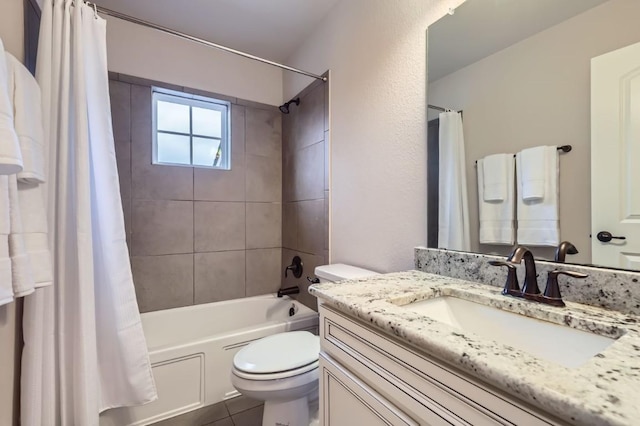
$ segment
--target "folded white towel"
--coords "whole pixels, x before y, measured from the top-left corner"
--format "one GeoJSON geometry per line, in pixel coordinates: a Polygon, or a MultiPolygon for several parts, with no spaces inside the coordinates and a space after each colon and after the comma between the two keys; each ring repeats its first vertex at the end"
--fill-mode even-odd
{"type": "Polygon", "coordinates": [[[32,183],[43,183],[45,179],[44,158],[44,135],[42,115],[42,104],[40,88],[36,80],[20,61],[7,52],[6,56],[7,62],[9,95],[13,104],[15,130],[19,140],[23,163],[23,170],[17,174],[20,181],[32,183]]]}
{"type": "Polygon", "coordinates": [[[0,176],[0,305],[12,302],[13,300],[12,274],[11,269],[11,260],[9,254],[9,237],[10,227],[9,194],[8,176],[0,176]]]}
{"type": "Polygon", "coordinates": [[[545,195],[545,180],[547,179],[546,166],[549,155],[557,155],[557,150],[555,146],[539,146],[532,148],[521,150],[521,162],[520,171],[522,182],[522,189],[520,193],[522,199],[527,201],[534,200],[541,200],[545,195]]]}
{"type": "Polygon", "coordinates": [[[18,189],[19,203],[21,208],[23,231],[25,245],[31,261],[33,275],[36,288],[52,284],[53,277],[51,256],[48,243],[48,227],[45,214],[43,193],[42,185],[18,182],[18,189]]]}
{"type": "Polygon", "coordinates": [[[14,127],[14,120],[13,107],[8,92],[8,72],[2,40],[0,38],[0,175],[6,175],[18,173],[23,170],[23,162],[19,146],[19,142],[14,127]]]}
{"type": "Polygon", "coordinates": [[[484,197],[484,201],[502,201],[507,198],[508,174],[508,167],[513,168],[514,163],[512,154],[495,154],[487,156],[483,159],[484,197]]]}
{"type": "Polygon", "coordinates": [[[506,187],[503,201],[484,201],[484,190],[485,186],[484,179],[486,165],[484,159],[480,159],[477,164],[479,211],[480,224],[479,235],[479,242],[482,244],[500,244],[513,245],[515,241],[515,227],[514,218],[515,204],[514,200],[515,194],[515,171],[513,154],[504,154],[506,165],[506,177],[505,181],[506,187]]]}
{"type": "Polygon", "coordinates": [[[9,195],[9,203],[11,230],[9,236],[9,253],[11,260],[12,281],[14,297],[20,297],[25,296],[34,292],[34,280],[32,272],[32,266],[25,244],[18,195],[17,179],[16,175],[8,175],[9,195]]]}
{"type": "Polygon", "coordinates": [[[544,194],[543,199],[529,200],[524,200],[522,195],[523,187],[521,152],[517,154],[516,163],[518,181],[517,186],[517,206],[518,224],[517,239],[518,243],[523,245],[546,246],[557,246],[560,241],[559,216],[559,159],[557,151],[554,146],[545,156],[545,163],[543,167],[545,177],[544,194]]]}

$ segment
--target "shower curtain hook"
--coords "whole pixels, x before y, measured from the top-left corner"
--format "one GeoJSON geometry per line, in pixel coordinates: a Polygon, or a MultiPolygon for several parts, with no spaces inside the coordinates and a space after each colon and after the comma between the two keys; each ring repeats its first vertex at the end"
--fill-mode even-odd
{"type": "Polygon", "coordinates": [[[94,12],[94,16],[96,20],[99,18],[97,8],[97,6],[95,2],[91,3],[93,6],[94,12]]]}

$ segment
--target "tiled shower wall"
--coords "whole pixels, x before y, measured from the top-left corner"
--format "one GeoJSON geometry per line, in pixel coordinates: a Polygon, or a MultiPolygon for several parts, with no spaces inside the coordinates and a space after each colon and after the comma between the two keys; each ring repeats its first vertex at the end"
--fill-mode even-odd
{"type": "MultiPolygon", "coordinates": [[[[116,152],[127,236],[137,297],[141,312],[205,303],[275,292],[280,287],[282,250],[282,116],[276,107],[123,75],[110,73],[110,89],[116,152]],[[158,165],[151,165],[152,141],[151,93],[154,86],[231,101],[232,167],[230,171],[158,165]]],[[[321,201],[321,190],[313,193],[321,201]]]]}
{"type": "Polygon", "coordinates": [[[316,298],[308,294],[307,290],[309,283],[305,277],[315,278],[314,271],[316,266],[329,263],[329,234],[328,230],[329,216],[329,127],[328,104],[328,84],[317,80],[300,93],[300,105],[290,104],[290,114],[283,116],[283,178],[282,271],[290,263],[295,254],[301,257],[304,267],[303,275],[298,280],[290,275],[286,279],[282,277],[284,287],[298,285],[302,291],[296,297],[303,303],[315,309],[317,308],[316,298]]]}

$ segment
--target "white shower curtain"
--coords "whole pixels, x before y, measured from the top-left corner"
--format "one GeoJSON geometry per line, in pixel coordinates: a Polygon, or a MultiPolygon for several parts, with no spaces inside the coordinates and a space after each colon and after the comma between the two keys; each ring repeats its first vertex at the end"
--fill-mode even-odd
{"type": "Polygon", "coordinates": [[[110,114],[106,54],[106,23],[80,0],[44,0],[36,77],[42,89],[48,164],[48,180],[45,188],[54,270],[54,286],[39,290],[25,299],[23,324],[25,344],[22,363],[21,421],[23,426],[60,425],[98,425],[98,413],[108,408],[143,404],[157,398],[132,280],[125,235],[110,114]]]}
{"type": "Polygon", "coordinates": [[[439,218],[438,247],[454,250],[470,251],[469,213],[468,208],[466,170],[462,117],[460,113],[453,111],[439,114],[439,218]]]}

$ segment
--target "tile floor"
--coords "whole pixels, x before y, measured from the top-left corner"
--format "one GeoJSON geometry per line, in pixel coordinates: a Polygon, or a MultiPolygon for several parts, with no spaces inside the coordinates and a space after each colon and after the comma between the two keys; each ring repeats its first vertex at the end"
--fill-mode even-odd
{"type": "Polygon", "coordinates": [[[262,402],[253,400],[243,396],[235,398],[206,407],[168,419],[155,423],[154,426],[261,426],[262,422],[263,406],[262,402]]]}

